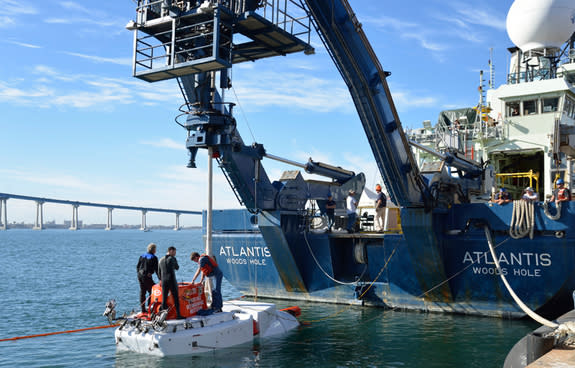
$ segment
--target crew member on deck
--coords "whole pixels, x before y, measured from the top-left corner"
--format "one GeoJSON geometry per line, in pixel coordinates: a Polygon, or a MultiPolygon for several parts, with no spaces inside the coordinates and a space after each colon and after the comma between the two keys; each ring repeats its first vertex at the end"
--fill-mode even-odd
{"type": "Polygon", "coordinates": [[[525,200],[531,202],[537,202],[538,200],[538,193],[535,193],[532,187],[527,187],[524,191],[524,193],[522,197],[522,200],[525,200]]]}
{"type": "Polygon", "coordinates": [[[152,276],[154,273],[158,274],[158,260],[155,254],[156,252],[156,244],[150,243],[147,247],[147,253],[140,256],[137,266],[138,279],[140,287],[140,304],[142,313],[146,313],[146,293],[151,296],[152,288],[155,283],[152,276]]]}
{"type": "Polygon", "coordinates": [[[333,197],[331,193],[329,193],[328,196],[328,200],[327,200],[325,205],[326,209],[325,211],[328,219],[328,232],[331,232],[335,221],[335,213],[336,203],[333,199],[333,197]]]}
{"type": "Polygon", "coordinates": [[[561,202],[570,201],[571,199],[571,194],[568,188],[565,188],[563,179],[559,178],[556,182],[557,187],[554,191],[553,194],[550,199],[551,202],[555,201],[556,202],[561,202]]]}
{"type": "Polygon", "coordinates": [[[212,303],[211,307],[214,312],[220,312],[223,305],[221,290],[223,275],[222,271],[219,268],[214,258],[204,254],[200,255],[198,252],[193,252],[190,257],[191,260],[198,263],[199,267],[193,277],[192,282],[193,283],[201,271],[202,273],[200,281],[201,284],[206,276],[213,287],[213,278],[215,277],[215,287],[212,288],[212,303]]]}
{"type": "Polygon", "coordinates": [[[158,275],[161,281],[162,291],[162,310],[167,309],[167,301],[169,293],[171,292],[173,297],[178,319],[185,319],[180,313],[178,286],[175,274],[175,271],[179,269],[179,267],[176,257],[176,247],[170,246],[165,256],[159,260],[158,275]]]}
{"type": "Polygon", "coordinates": [[[380,183],[375,186],[377,197],[376,196],[375,206],[376,215],[375,216],[375,227],[376,231],[380,232],[384,232],[384,213],[386,206],[386,197],[382,190],[380,183]]]}
{"type": "Polygon", "coordinates": [[[358,203],[354,196],[357,193],[353,190],[349,190],[349,192],[348,196],[346,200],[346,207],[348,219],[347,228],[348,233],[353,233],[355,228],[355,224],[357,215],[356,211],[358,203]]]}
{"type": "Polygon", "coordinates": [[[495,194],[494,198],[494,202],[500,205],[508,203],[512,201],[510,194],[504,187],[500,188],[499,192],[495,194]]]}

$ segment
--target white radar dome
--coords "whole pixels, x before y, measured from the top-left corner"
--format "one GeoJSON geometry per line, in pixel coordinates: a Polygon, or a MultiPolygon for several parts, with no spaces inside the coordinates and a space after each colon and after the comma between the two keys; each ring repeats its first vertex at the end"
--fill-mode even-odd
{"type": "Polygon", "coordinates": [[[575,0],[515,0],[508,13],[506,23],[508,35],[512,42],[524,52],[530,50],[539,48],[552,47],[560,48],[569,38],[575,30],[575,0]]]}

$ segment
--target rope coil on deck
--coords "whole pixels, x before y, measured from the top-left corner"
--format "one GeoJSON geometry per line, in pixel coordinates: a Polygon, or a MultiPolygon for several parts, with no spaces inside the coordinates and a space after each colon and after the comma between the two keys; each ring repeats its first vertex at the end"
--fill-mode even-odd
{"type": "Polygon", "coordinates": [[[513,209],[509,232],[510,236],[515,239],[519,239],[529,235],[530,239],[533,239],[535,211],[534,210],[535,207],[533,202],[524,200],[513,200],[513,209]]]}

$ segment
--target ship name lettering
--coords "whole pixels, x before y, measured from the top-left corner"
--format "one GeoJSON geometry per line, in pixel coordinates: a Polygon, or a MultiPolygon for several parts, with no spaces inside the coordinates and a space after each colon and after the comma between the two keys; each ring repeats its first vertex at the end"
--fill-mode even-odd
{"type": "Polygon", "coordinates": [[[530,269],[526,269],[523,268],[519,269],[514,269],[513,272],[514,276],[531,277],[539,277],[541,276],[540,271],[542,270],[538,269],[534,269],[532,270],[530,269]]]}
{"type": "Polygon", "coordinates": [[[220,256],[235,257],[271,257],[271,254],[267,246],[263,247],[260,246],[246,247],[243,246],[239,248],[239,253],[235,247],[231,246],[221,246],[219,253],[220,256]]]}
{"type": "MultiPolygon", "coordinates": [[[[473,273],[477,275],[498,275],[503,274],[505,277],[509,272],[507,268],[502,268],[500,273],[495,267],[479,266],[475,266],[471,269],[473,269],[473,273]]],[[[512,271],[512,276],[527,277],[541,277],[541,269],[514,268],[512,271]]]]}
{"type": "Polygon", "coordinates": [[[266,260],[264,259],[250,259],[249,262],[251,265],[264,266],[266,265],[266,260]]]}
{"type": "MultiPolygon", "coordinates": [[[[500,265],[515,266],[522,266],[549,267],[552,263],[551,256],[549,253],[515,252],[509,253],[500,253],[498,256],[498,261],[500,265]]],[[[471,252],[467,251],[464,255],[462,262],[463,263],[494,265],[493,260],[489,252],[483,252],[477,251],[471,252]]]]}
{"type": "Polygon", "coordinates": [[[503,274],[504,276],[508,274],[508,272],[506,268],[501,268],[501,272],[499,272],[496,268],[490,267],[473,267],[473,270],[474,274],[493,275],[498,275],[503,274]]]}
{"type": "Polygon", "coordinates": [[[230,257],[232,258],[226,258],[226,260],[228,264],[243,265],[247,264],[247,260],[244,258],[230,257]]]}

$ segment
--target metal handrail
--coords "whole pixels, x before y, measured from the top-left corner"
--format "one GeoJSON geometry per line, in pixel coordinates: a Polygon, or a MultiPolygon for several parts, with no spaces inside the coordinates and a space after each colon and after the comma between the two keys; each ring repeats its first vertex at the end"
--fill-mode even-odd
{"type": "Polygon", "coordinates": [[[495,175],[496,179],[501,179],[502,186],[505,185],[506,179],[525,178],[529,178],[529,186],[533,188],[533,182],[535,179],[536,185],[535,192],[539,192],[539,173],[533,171],[532,169],[527,172],[511,173],[499,173],[495,175]]]}

